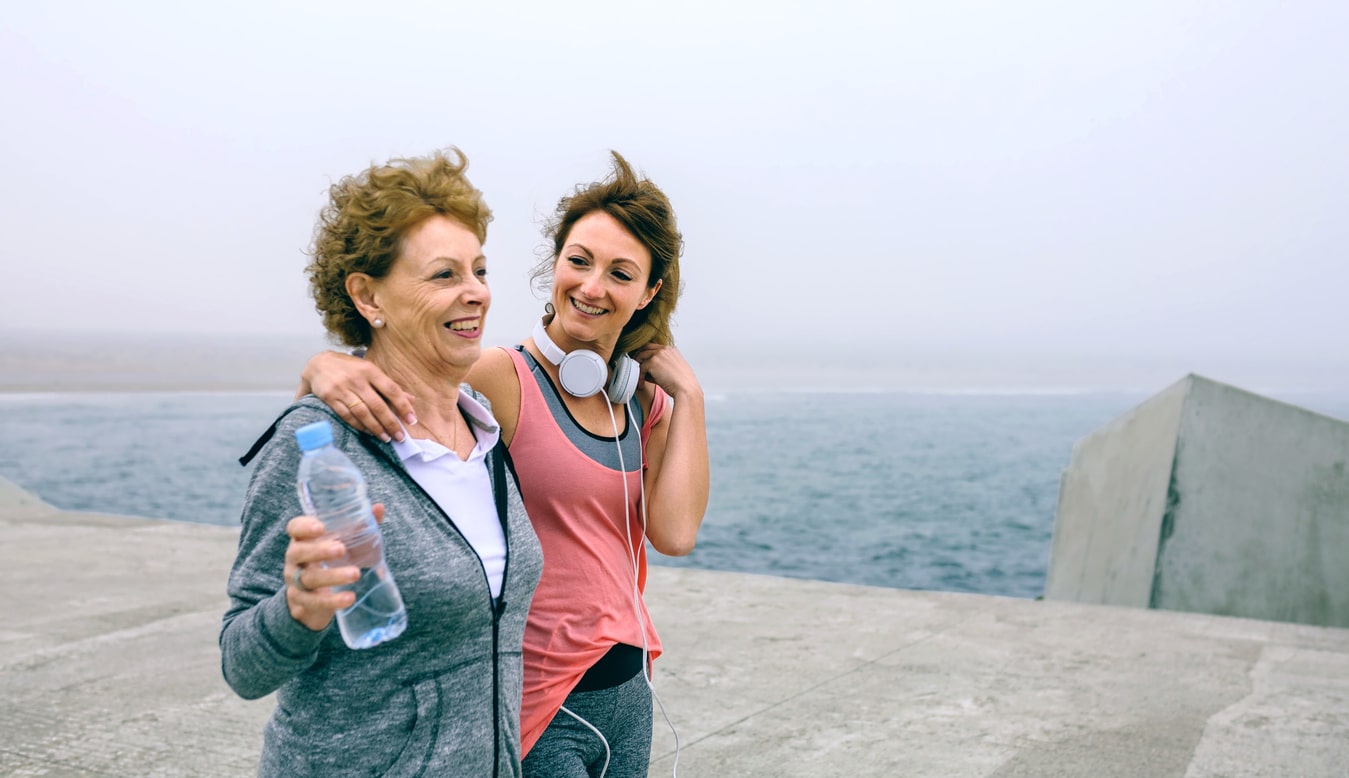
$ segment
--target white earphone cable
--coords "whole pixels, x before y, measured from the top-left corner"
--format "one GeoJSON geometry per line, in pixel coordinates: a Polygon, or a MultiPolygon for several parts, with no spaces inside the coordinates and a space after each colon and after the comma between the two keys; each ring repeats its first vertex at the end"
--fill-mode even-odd
{"type": "Polygon", "coordinates": [[[592,731],[600,740],[605,750],[605,760],[604,765],[600,774],[600,778],[604,778],[608,768],[611,756],[610,750],[607,740],[597,728],[580,716],[564,706],[560,706],[560,711],[566,713],[584,726],[592,731]]]}
{"type": "MultiPolygon", "coordinates": [[[[675,753],[672,769],[672,778],[676,778],[680,751],[679,735],[670,718],[663,703],[654,687],[650,666],[646,624],[641,611],[641,594],[638,584],[639,576],[638,553],[640,547],[634,543],[631,531],[632,522],[629,513],[628,479],[612,403],[606,402],[608,408],[616,444],[624,492],[623,511],[624,527],[631,564],[633,605],[639,631],[641,635],[642,661],[641,672],[665,722],[671,731],[675,741],[675,753]]],[[[637,543],[644,543],[647,526],[644,475],[640,466],[638,470],[639,496],[639,513],[642,531],[637,543]]],[[[640,429],[634,430],[636,420],[628,404],[624,403],[630,434],[637,434],[639,451],[641,451],[640,429]]]]}

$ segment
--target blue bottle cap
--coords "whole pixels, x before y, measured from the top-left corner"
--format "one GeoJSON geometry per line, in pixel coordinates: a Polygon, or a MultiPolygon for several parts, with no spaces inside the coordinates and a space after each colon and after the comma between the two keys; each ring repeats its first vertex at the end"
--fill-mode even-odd
{"type": "Polygon", "coordinates": [[[327,421],[318,421],[299,428],[294,433],[301,452],[307,452],[331,444],[333,439],[331,424],[327,421]]]}

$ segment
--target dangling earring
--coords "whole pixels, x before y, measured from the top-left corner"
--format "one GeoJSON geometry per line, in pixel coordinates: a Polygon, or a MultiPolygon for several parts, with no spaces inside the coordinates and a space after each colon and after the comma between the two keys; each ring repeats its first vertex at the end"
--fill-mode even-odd
{"type": "Polygon", "coordinates": [[[384,327],[384,322],[382,318],[376,317],[371,323],[374,328],[378,329],[384,327]]]}
{"type": "Polygon", "coordinates": [[[551,302],[547,302],[545,305],[545,315],[555,315],[555,308],[551,302]]]}

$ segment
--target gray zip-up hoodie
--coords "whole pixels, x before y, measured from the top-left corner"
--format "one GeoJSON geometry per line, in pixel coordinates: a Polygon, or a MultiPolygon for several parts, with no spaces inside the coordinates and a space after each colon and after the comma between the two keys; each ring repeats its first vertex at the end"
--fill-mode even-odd
{"type": "MultiPolygon", "coordinates": [[[[261,449],[245,500],[238,554],[227,584],[231,603],[219,634],[224,678],[241,697],[255,699],[276,691],[276,708],[265,728],[259,776],[520,776],[521,643],[527,611],[542,568],[542,556],[512,473],[494,469],[505,448],[499,445],[487,457],[495,483],[506,483],[507,563],[500,600],[494,607],[482,562],[453,523],[454,505],[438,506],[407,474],[391,446],[349,427],[316,398],[307,395],[277,420],[272,439],[261,449]],[[388,566],[404,598],[409,623],[401,636],[369,649],[351,650],[343,643],[335,622],[315,633],[290,617],[282,579],[289,518],[303,513],[295,486],[300,456],[293,434],[298,427],[321,419],[333,422],[334,441],[366,475],[371,500],[386,505],[382,530],[388,566]]],[[[486,399],[464,385],[460,388],[486,405],[486,399]]]]}

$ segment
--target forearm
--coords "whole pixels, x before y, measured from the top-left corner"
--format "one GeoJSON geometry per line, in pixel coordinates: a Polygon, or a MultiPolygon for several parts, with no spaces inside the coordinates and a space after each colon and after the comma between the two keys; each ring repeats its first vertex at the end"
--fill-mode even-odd
{"type": "Polygon", "coordinates": [[[285,518],[303,513],[295,487],[298,461],[289,438],[295,427],[312,419],[305,411],[299,411],[284,418],[276,436],[259,454],[242,510],[239,549],[225,586],[231,603],[223,618],[219,638],[224,678],[239,695],[249,700],[267,694],[312,665],[327,630],[311,631],[291,615],[283,575],[288,538],[285,518]]]}
{"type": "Polygon", "coordinates": [[[648,499],[648,517],[647,536],[658,552],[671,556],[682,556],[691,552],[707,507],[710,481],[704,398],[701,391],[682,393],[673,404],[663,453],[652,482],[648,499]]]}
{"type": "Polygon", "coordinates": [[[232,689],[244,699],[256,699],[272,692],[311,666],[317,657],[317,651],[326,631],[312,631],[293,619],[289,611],[283,589],[274,596],[264,600],[247,609],[227,616],[220,635],[223,676],[232,689]]]}

